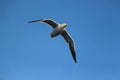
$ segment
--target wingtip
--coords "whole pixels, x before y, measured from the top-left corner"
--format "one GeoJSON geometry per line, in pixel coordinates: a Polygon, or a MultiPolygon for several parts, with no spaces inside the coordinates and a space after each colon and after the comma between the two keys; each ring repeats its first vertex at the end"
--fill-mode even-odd
{"type": "Polygon", "coordinates": [[[37,21],[30,21],[26,23],[32,23],[37,21]]]}
{"type": "Polygon", "coordinates": [[[76,62],[78,61],[74,60],[75,63],[78,63],[76,62]]]}
{"type": "Polygon", "coordinates": [[[30,22],[25,22],[25,24],[28,24],[30,22]]]}
{"type": "Polygon", "coordinates": [[[43,21],[41,20],[35,20],[27,22],[28,23],[39,22],[43,21]]]}

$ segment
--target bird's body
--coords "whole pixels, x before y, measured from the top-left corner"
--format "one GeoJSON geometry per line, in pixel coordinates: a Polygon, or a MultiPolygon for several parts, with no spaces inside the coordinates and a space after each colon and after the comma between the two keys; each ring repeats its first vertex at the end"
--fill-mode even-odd
{"type": "Polygon", "coordinates": [[[72,39],[68,33],[67,32],[65,28],[67,25],[68,24],[60,24],[50,19],[43,19],[39,20],[30,21],[27,23],[40,22],[44,22],[51,26],[53,29],[54,30],[50,33],[51,37],[55,37],[59,35],[61,35],[66,41],[69,45],[69,47],[71,51],[72,56],[76,64],[77,60],[76,59],[75,47],[74,49],[74,43],[72,39]]]}
{"type": "Polygon", "coordinates": [[[51,35],[50,33],[51,37],[55,37],[59,35],[64,31],[66,26],[68,25],[65,24],[60,24],[55,28],[54,29],[51,33],[51,35]]]}

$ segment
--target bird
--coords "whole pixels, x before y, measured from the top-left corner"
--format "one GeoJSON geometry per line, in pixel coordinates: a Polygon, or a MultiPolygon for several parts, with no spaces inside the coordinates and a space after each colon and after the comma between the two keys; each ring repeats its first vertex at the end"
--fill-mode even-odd
{"type": "Polygon", "coordinates": [[[45,19],[33,20],[26,23],[40,22],[42,22],[47,24],[53,28],[53,30],[50,34],[51,37],[53,38],[59,35],[61,35],[65,40],[67,42],[69,46],[70,52],[71,50],[72,57],[75,63],[77,63],[76,54],[74,42],[71,36],[70,36],[65,28],[66,28],[67,24],[63,23],[64,24],[61,24],[53,20],[48,18],[43,18],[45,19]]]}

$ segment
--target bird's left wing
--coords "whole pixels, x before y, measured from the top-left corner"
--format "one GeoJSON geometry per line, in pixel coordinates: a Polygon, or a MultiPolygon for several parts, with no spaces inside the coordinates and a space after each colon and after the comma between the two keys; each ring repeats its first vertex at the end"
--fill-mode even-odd
{"type": "Polygon", "coordinates": [[[48,24],[52,27],[55,28],[60,24],[50,19],[39,19],[41,20],[36,20],[30,21],[27,23],[39,22],[43,22],[48,24]]]}
{"type": "Polygon", "coordinates": [[[77,63],[76,56],[75,47],[74,46],[74,42],[70,36],[65,29],[62,34],[61,34],[66,41],[69,45],[70,50],[73,58],[75,62],[76,63],[77,63]]]}

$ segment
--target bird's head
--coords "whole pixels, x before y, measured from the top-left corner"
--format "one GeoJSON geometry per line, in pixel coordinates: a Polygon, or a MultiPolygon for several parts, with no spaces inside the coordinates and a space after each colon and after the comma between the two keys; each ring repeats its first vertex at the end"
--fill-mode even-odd
{"type": "Polygon", "coordinates": [[[64,28],[68,25],[64,23],[64,24],[61,25],[63,26],[64,28]]]}

